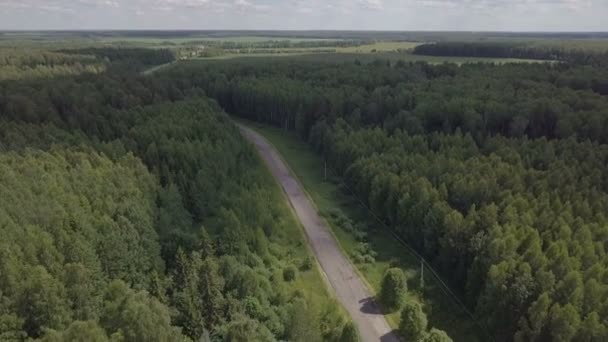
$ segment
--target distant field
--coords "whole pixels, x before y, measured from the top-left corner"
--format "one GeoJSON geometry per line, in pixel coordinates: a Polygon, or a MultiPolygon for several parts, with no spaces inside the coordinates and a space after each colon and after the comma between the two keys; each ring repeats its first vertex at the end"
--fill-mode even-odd
{"type": "Polygon", "coordinates": [[[11,31],[0,31],[0,41],[10,40],[51,41],[91,41],[156,43],[169,41],[178,42],[197,40],[236,42],[256,42],[272,40],[288,40],[293,42],[310,41],[352,40],[373,41],[414,42],[453,41],[504,41],[527,42],[538,44],[564,45],[592,49],[603,49],[608,46],[608,33],[603,32],[553,33],[531,32],[472,32],[456,31],[452,32],[430,31],[301,31],[220,31],[216,30],[208,31],[147,31],[142,31],[11,31]]]}
{"type": "Polygon", "coordinates": [[[263,58],[267,57],[274,58],[279,58],[300,56],[311,55],[321,55],[319,54],[311,54],[307,52],[284,52],[282,53],[253,53],[249,54],[245,53],[230,53],[218,56],[210,57],[206,57],[192,58],[191,60],[201,61],[210,60],[225,60],[230,59],[253,58],[263,58]]]}
{"type": "Polygon", "coordinates": [[[205,41],[222,42],[245,43],[258,43],[272,41],[289,41],[294,43],[301,42],[332,41],[337,41],[341,39],[317,38],[280,37],[264,36],[247,36],[225,37],[194,36],[180,37],[138,37],[134,36],[128,37],[116,36],[118,37],[109,37],[100,39],[101,42],[113,43],[122,42],[157,44],[171,43],[178,44],[192,42],[200,42],[205,41]]]}
{"type": "MultiPolygon", "coordinates": [[[[364,53],[387,52],[395,52],[401,50],[407,50],[412,49],[422,43],[412,42],[396,42],[386,41],[384,42],[378,42],[370,44],[365,44],[357,46],[341,47],[323,46],[323,47],[293,48],[279,48],[281,49],[270,48],[267,50],[278,50],[282,53],[289,53],[295,50],[298,52],[309,50],[330,49],[334,49],[338,53],[364,53]]],[[[330,40],[317,40],[320,41],[332,41],[330,40]]]]}
{"type": "Polygon", "coordinates": [[[111,37],[96,39],[96,41],[103,43],[134,43],[153,44],[157,44],[174,43],[172,44],[184,43],[198,39],[193,37],[176,37],[172,38],[158,37],[125,37],[119,36],[117,37],[111,37]]]}
{"type": "Polygon", "coordinates": [[[422,43],[412,42],[396,42],[386,41],[384,42],[377,42],[372,44],[368,44],[359,46],[345,47],[337,48],[337,52],[344,53],[371,53],[375,51],[379,52],[405,50],[412,49],[422,43]]]}
{"type": "Polygon", "coordinates": [[[565,49],[567,50],[572,49],[596,52],[608,51],[608,39],[536,39],[506,38],[493,40],[495,41],[506,42],[516,42],[533,47],[545,47],[565,49]]]}
{"type": "Polygon", "coordinates": [[[457,64],[472,63],[493,63],[497,64],[514,63],[551,63],[548,61],[525,59],[493,58],[473,57],[430,56],[418,55],[407,53],[388,52],[370,53],[312,53],[302,52],[294,53],[285,52],[281,53],[268,53],[246,54],[228,54],[216,57],[194,59],[199,61],[210,60],[243,59],[268,58],[292,58],[297,60],[338,63],[347,62],[353,62],[357,60],[364,62],[370,62],[377,59],[384,59],[393,62],[401,61],[408,62],[426,62],[432,64],[453,63],[457,64]]]}
{"type": "MultiPolygon", "coordinates": [[[[468,32],[375,32],[301,31],[96,31],[70,31],[62,32],[45,31],[41,32],[0,32],[0,47],[41,47],[54,48],[103,46],[121,46],[145,48],[167,48],[176,50],[204,45],[204,41],[216,46],[220,42],[250,45],[257,50],[265,48],[264,42],[274,41],[289,42],[293,44],[308,42],[310,46],[276,48],[267,53],[257,51],[256,57],[266,57],[276,53],[281,56],[290,55],[302,55],[323,50],[334,49],[336,53],[349,54],[365,54],[391,52],[410,50],[424,42],[460,41],[465,42],[510,42],[519,43],[533,47],[553,47],[563,49],[575,49],[589,51],[608,51],[608,35],[597,33],[577,34],[573,33],[555,34],[524,33],[468,32]],[[343,42],[347,41],[375,41],[377,42],[358,46],[332,46],[331,42],[343,42]],[[322,47],[314,47],[315,41],[322,47]]],[[[449,62],[461,63],[483,61],[503,63],[505,60],[470,60],[448,59],[449,62]]],[[[243,57],[228,49],[222,52],[222,58],[243,57]]],[[[445,59],[424,59],[431,63],[440,63],[446,60],[445,59]]],[[[408,57],[398,58],[409,61],[421,60],[408,57]]],[[[506,60],[510,62],[522,62],[514,60],[506,60]]]]}
{"type": "Polygon", "coordinates": [[[76,46],[92,46],[100,44],[107,45],[127,45],[133,47],[170,48],[176,45],[182,45],[190,43],[213,42],[248,43],[256,44],[271,41],[288,41],[292,43],[311,42],[322,42],[341,41],[341,38],[323,38],[275,36],[229,36],[225,37],[198,35],[178,35],[174,36],[162,35],[157,36],[145,35],[140,36],[133,34],[102,35],[94,33],[81,32],[80,34],[65,34],[45,32],[0,32],[0,46],[37,46],[41,44],[45,45],[76,46]]]}
{"type": "Polygon", "coordinates": [[[239,36],[235,37],[201,37],[200,40],[214,41],[237,42],[241,43],[246,42],[254,42],[277,41],[303,42],[328,41],[338,41],[343,39],[333,38],[317,38],[295,37],[284,37],[262,36],[239,36]]]}
{"type": "Polygon", "coordinates": [[[434,32],[403,32],[396,36],[370,32],[353,36],[337,32],[316,33],[316,37],[310,32],[222,32],[187,31],[183,32],[84,32],[0,32],[0,47],[42,47],[54,49],[102,46],[131,47],[161,49],[172,49],[179,58],[206,59],[261,58],[298,58],[304,60],[335,62],[352,61],[356,60],[367,61],[380,58],[395,61],[415,62],[422,61],[434,64],[449,62],[458,64],[479,62],[500,64],[507,63],[523,63],[540,62],[535,60],[521,59],[449,56],[445,57],[414,55],[407,52],[426,41],[454,41],[459,38],[463,41],[515,42],[532,46],[571,49],[579,49],[589,51],[608,51],[608,40],[601,36],[586,38],[563,37],[496,34],[471,34],[463,32],[448,33],[434,32]],[[311,43],[298,46],[293,46],[278,44],[276,48],[264,43],[271,41],[298,43],[311,43]],[[343,46],[359,40],[377,42],[356,46],[343,46]],[[208,45],[212,47],[213,53],[204,53],[201,46],[208,45]],[[234,48],[221,46],[221,42],[241,45],[234,48]],[[355,39],[346,43],[343,39],[355,39]]]}
{"type": "MultiPolygon", "coordinates": [[[[415,62],[422,61],[434,64],[439,64],[447,62],[457,64],[482,62],[499,64],[510,63],[538,63],[538,60],[526,59],[503,58],[436,56],[414,55],[408,52],[422,43],[407,41],[382,41],[358,46],[340,47],[336,46],[308,47],[264,48],[256,48],[254,52],[246,52],[234,50],[225,50],[222,55],[210,57],[196,57],[192,59],[209,60],[220,60],[244,58],[295,58],[306,60],[337,62],[360,60],[365,61],[377,59],[388,59],[392,61],[398,61],[415,62]]],[[[249,39],[253,37],[232,37],[240,39],[249,39]]],[[[261,39],[269,37],[257,37],[261,39]]],[[[226,38],[216,38],[222,40],[226,38]]]]}

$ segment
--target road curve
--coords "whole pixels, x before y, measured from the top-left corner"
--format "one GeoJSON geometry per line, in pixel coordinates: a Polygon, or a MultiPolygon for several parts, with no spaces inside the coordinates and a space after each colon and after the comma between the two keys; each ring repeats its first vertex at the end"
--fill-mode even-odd
{"type": "Polygon", "coordinates": [[[282,187],[304,228],[315,255],[323,270],[338,299],[347,310],[358,327],[362,340],[366,342],[371,341],[394,342],[399,341],[378,308],[371,293],[365,284],[359,277],[352,264],[342,252],[333,236],[300,186],[274,148],[262,135],[242,125],[238,125],[244,137],[254,145],[272,174],[282,187]]]}

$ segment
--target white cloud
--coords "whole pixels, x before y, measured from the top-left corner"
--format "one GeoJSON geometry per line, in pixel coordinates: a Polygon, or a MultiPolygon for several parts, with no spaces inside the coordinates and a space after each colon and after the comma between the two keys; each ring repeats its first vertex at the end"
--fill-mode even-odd
{"type": "Polygon", "coordinates": [[[608,0],[0,0],[0,29],[153,29],[275,29],[426,30],[585,30],[608,31],[608,0]]]}
{"type": "Polygon", "coordinates": [[[120,7],[120,3],[119,0],[78,0],[74,1],[78,4],[81,4],[86,6],[113,7],[120,7]]]}
{"type": "Polygon", "coordinates": [[[366,9],[377,10],[381,10],[385,7],[382,0],[358,0],[359,5],[366,9]]]}
{"type": "Polygon", "coordinates": [[[256,12],[260,13],[261,12],[268,12],[272,10],[272,6],[259,2],[253,2],[249,0],[235,0],[233,5],[237,8],[236,9],[242,12],[246,12],[251,13],[256,12]]]}

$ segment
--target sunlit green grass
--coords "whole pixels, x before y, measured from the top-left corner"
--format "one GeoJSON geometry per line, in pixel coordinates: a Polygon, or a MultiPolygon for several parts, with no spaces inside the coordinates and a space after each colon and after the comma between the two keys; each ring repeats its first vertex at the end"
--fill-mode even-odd
{"type": "MultiPolygon", "coordinates": [[[[270,59],[274,58],[299,60],[306,61],[331,62],[338,63],[359,61],[368,62],[377,59],[389,60],[393,62],[401,61],[406,62],[426,62],[430,64],[455,63],[455,64],[476,63],[491,63],[495,64],[516,63],[547,63],[552,61],[526,59],[504,58],[466,57],[440,56],[432,56],[416,55],[406,52],[402,52],[382,51],[374,53],[337,53],[314,53],[299,49],[282,49],[280,53],[233,53],[229,53],[214,57],[207,57],[193,58],[197,61],[227,60],[232,59],[248,59],[265,58],[270,59]]],[[[332,49],[330,48],[321,48],[324,49],[332,49]]]]}
{"type": "Polygon", "coordinates": [[[154,37],[144,36],[140,37],[136,36],[127,36],[105,37],[100,39],[101,42],[107,42],[111,43],[120,42],[133,42],[157,44],[168,42],[176,44],[192,42],[194,41],[201,42],[206,41],[240,43],[258,43],[272,41],[306,42],[325,41],[338,41],[339,39],[310,38],[294,37],[283,37],[261,36],[234,36],[220,37],[200,35],[188,35],[190,36],[177,37],[154,37]]]}
{"type": "MultiPolygon", "coordinates": [[[[390,267],[396,266],[402,268],[408,276],[408,300],[422,302],[429,317],[430,325],[445,330],[456,341],[479,341],[479,331],[474,323],[439,287],[437,281],[426,273],[424,279],[424,289],[420,289],[420,261],[378,223],[372,225],[376,232],[369,234],[369,242],[373,250],[378,254],[374,264],[355,264],[358,270],[376,293],[379,291],[383,274],[390,267]]],[[[334,208],[340,209],[354,221],[374,222],[363,206],[356,200],[342,191],[337,182],[324,180],[324,161],[309,146],[294,135],[283,130],[246,121],[238,120],[261,133],[275,146],[297,177],[321,213],[334,208]]],[[[334,234],[347,255],[351,255],[357,245],[355,238],[349,233],[335,226],[330,225],[334,234]]],[[[397,312],[386,315],[391,327],[398,327],[399,315],[397,312]]]]}
{"type": "MultiPolygon", "coordinates": [[[[264,184],[271,184],[272,198],[274,198],[280,209],[281,227],[280,233],[275,234],[271,239],[275,247],[279,249],[287,256],[286,260],[281,260],[287,263],[296,263],[308,258],[315,261],[311,248],[310,248],[302,226],[296,218],[295,213],[287,202],[279,185],[274,179],[268,170],[264,167],[264,184]]],[[[286,284],[290,292],[294,294],[297,292],[303,293],[308,303],[318,316],[328,306],[339,306],[338,312],[345,320],[348,316],[345,310],[339,304],[332,291],[328,288],[326,283],[320,270],[320,266],[315,262],[310,270],[299,270],[295,280],[286,284]]]]}
{"type": "Polygon", "coordinates": [[[342,53],[367,53],[389,51],[407,50],[412,49],[422,43],[411,42],[385,41],[378,42],[357,46],[341,47],[337,48],[337,52],[342,53]]]}

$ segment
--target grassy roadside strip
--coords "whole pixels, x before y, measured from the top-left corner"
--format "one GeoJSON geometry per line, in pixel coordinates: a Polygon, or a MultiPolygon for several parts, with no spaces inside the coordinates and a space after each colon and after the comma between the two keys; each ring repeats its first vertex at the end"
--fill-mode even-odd
{"type": "MultiPolygon", "coordinates": [[[[351,232],[346,231],[339,226],[327,220],[340,245],[373,290],[378,293],[384,272],[391,267],[400,267],[405,271],[408,278],[408,299],[422,303],[428,316],[430,325],[445,330],[456,341],[480,341],[474,322],[442,292],[435,279],[424,273],[424,289],[420,288],[420,264],[417,258],[406,249],[388,232],[383,230],[372,220],[367,210],[353,197],[345,194],[335,179],[324,180],[323,160],[304,142],[280,129],[242,120],[238,122],[250,127],[265,136],[280,153],[309,196],[322,214],[338,209],[354,222],[366,224],[369,232],[367,240],[371,250],[376,254],[374,262],[355,262],[354,256],[358,252],[360,245],[351,232]]],[[[398,326],[399,312],[386,315],[388,322],[393,327],[398,326]]]]}
{"type": "MultiPolygon", "coordinates": [[[[291,167],[288,162],[284,159],[283,155],[279,151],[279,158],[283,161],[285,165],[288,169],[300,186],[302,190],[310,200],[310,202],[320,215],[321,219],[324,221],[327,226],[332,228],[329,232],[336,240],[339,247],[341,251],[351,259],[348,254],[348,250],[345,249],[341,242],[342,241],[336,234],[336,230],[344,231],[338,228],[334,228],[328,220],[327,215],[325,215],[317,205],[311,195],[308,191],[304,186],[294,170],[291,167]]],[[[375,289],[367,280],[358,267],[356,267],[355,270],[361,278],[361,279],[369,289],[375,289]]],[[[244,120],[238,120],[239,122],[244,124],[251,128],[253,128],[254,123],[244,120]]],[[[295,216],[295,209],[290,206],[295,216]]],[[[277,149],[272,142],[271,143],[275,149],[277,149]]],[[[257,132],[261,133],[260,131],[254,128],[257,132]]],[[[327,286],[331,286],[329,282],[327,286]]],[[[396,329],[396,326],[392,327],[396,329]]]]}
{"type": "Polygon", "coordinates": [[[292,294],[302,293],[319,320],[324,316],[330,319],[334,328],[340,328],[346,322],[351,320],[348,314],[339,302],[319,264],[314,256],[303,227],[297,218],[295,212],[288,202],[279,184],[264,164],[260,156],[257,156],[263,168],[264,184],[271,184],[272,197],[276,199],[280,210],[281,225],[283,229],[280,234],[276,234],[271,240],[274,249],[280,251],[287,263],[291,263],[297,266],[305,260],[312,260],[312,266],[305,270],[299,267],[297,276],[294,281],[286,283],[286,286],[292,294]]]}
{"type": "Polygon", "coordinates": [[[150,75],[156,72],[161,70],[166,69],[174,65],[179,62],[176,60],[171,62],[159,65],[157,65],[142,71],[141,74],[144,75],[150,75]]]}

